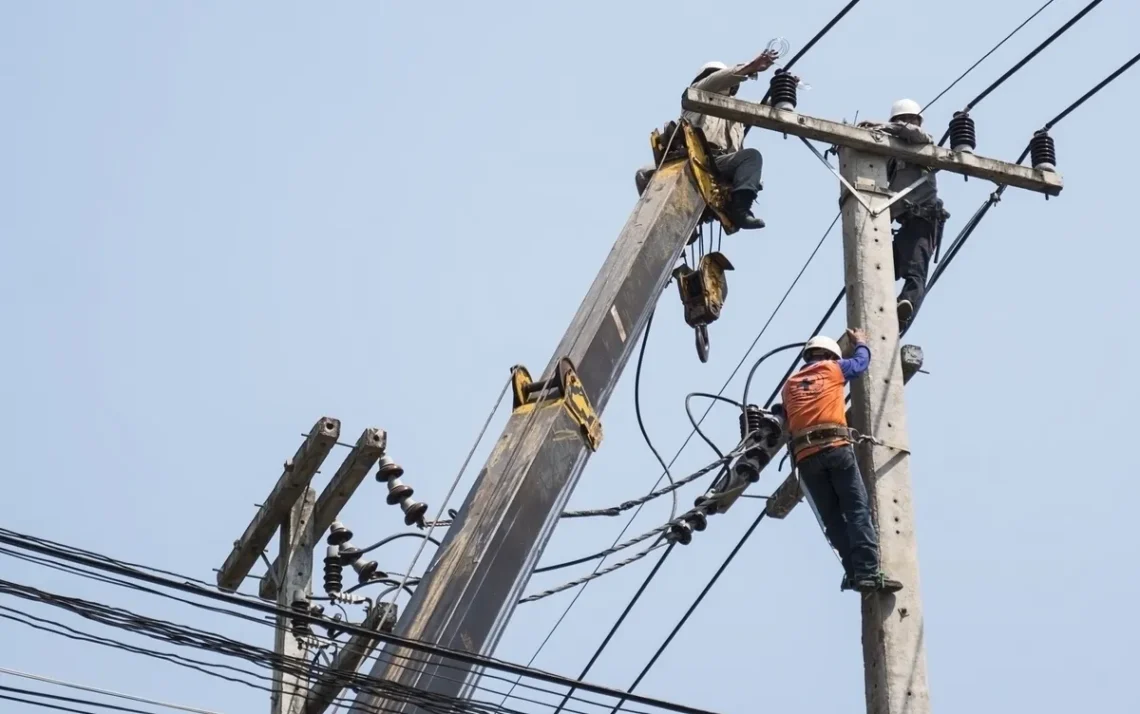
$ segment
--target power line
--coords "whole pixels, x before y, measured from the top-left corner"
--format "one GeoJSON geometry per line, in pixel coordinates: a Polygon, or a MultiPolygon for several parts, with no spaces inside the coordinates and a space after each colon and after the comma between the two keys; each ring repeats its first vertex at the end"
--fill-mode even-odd
{"type": "MultiPolygon", "coordinates": [[[[999,202],[1006,188],[1006,185],[1000,185],[986,200],[950,245],[944,258],[932,276],[927,287],[927,292],[937,283],[941,276],[989,210],[999,202]]],[[[1140,54],[1137,54],[1042,126],[1046,130],[1051,129],[1129,69],[1140,60],[1140,54]]],[[[1017,160],[1018,164],[1022,163],[1031,151],[1028,144],[1017,160]]]]}
{"type": "MultiPolygon", "coordinates": [[[[835,218],[821,237],[776,306],[755,337],[743,356],[719,389],[716,396],[721,396],[746,362],[748,358],[767,330],[810,265],[835,226],[840,215],[837,213],[835,218]]],[[[528,668],[534,663],[568,615],[588,586],[588,581],[575,595],[548,632],[527,663],[528,668]]],[[[615,539],[612,547],[616,546],[636,519],[646,501],[642,501],[615,539]]],[[[669,462],[670,466],[676,462],[698,431],[695,427],[684,440],[669,462]]],[[[696,424],[702,424],[714,408],[715,402],[711,402],[696,424]]],[[[655,490],[665,477],[664,473],[654,484],[655,490]]],[[[605,556],[598,556],[602,558],[594,572],[598,571],[602,566],[605,556]]],[[[672,551],[668,550],[662,556],[661,561],[672,551]]]]}
{"type": "Polygon", "coordinates": [[[0,685],[0,691],[8,692],[14,694],[21,694],[29,696],[34,696],[55,701],[92,706],[113,711],[125,712],[131,714],[153,714],[153,712],[139,709],[103,703],[96,701],[55,695],[19,688],[9,687],[0,685]]]}
{"type": "Polygon", "coordinates": [[[193,714],[218,714],[220,713],[209,710],[147,699],[142,697],[92,687],[43,676],[0,667],[0,673],[26,679],[82,691],[99,694],[105,696],[143,703],[186,712],[193,714]]]}
{"type": "MultiPolygon", "coordinates": [[[[627,692],[632,693],[655,664],[668,646],[716,583],[748,539],[766,515],[766,510],[762,510],[737,544],[722,563],[706,585],[681,618],[627,690],[627,692]]],[[[620,700],[612,711],[616,712],[624,700],[620,700]]]]}
{"type": "MultiPolygon", "coordinates": [[[[788,288],[776,307],[738,363],[717,392],[720,397],[735,377],[775,317],[829,235],[840,214],[826,231],[788,288]]],[[[852,9],[857,5],[860,0],[851,0],[785,64],[785,68],[789,70],[852,9]]],[[[588,580],[568,604],[527,662],[527,666],[532,666],[589,585],[588,580]]],[[[699,427],[712,411],[715,401],[710,403],[693,429],[683,442],[651,489],[656,490],[664,478],[670,477],[669,468],[676,461],[698,431],[699,427]]],[[[644,506],[644,502],[638,505],[637,509],[614,539],[614,546],[624,536],[644,506]]],[[[636,603],[645,588],[641,588],[631,601],[606,639],[610,639],[629,611],[636,603]]],[[[670,548],[664,552],[649,577],[654,575],[671,552],[670,548]]],[[[766,92],[761,102],[768,102],[770,92],[766,92]]],[[[603,565],[604,557],[595,568],[595,574],[603,565]]]]}
{"type": "Polygon", "coordinates": [[[821,39],[852,9],[858,4],[860,0],[850,0],[824,27],[814,35],[794,57],[786,63],[785,68],[790,70],[792,66],[808,52],[821,39]]]}
{"type": "Polygon", "coordinates": [[[938,94],[935,98],[931,100],[923,107],[922,112],[926,112],[934,104],[983,62],[1001,47],[1056,0],[1047,0],[1046,2],[974,63],[938,94]]]}
{"type": "MultiPolygon", "coordinates": [[[[720,575],[751,536],[756,527],[764,517],[767,511],[762,511],[750,527],[741,538],[701,593],[676,625],[628,690],[631,693],[653,666],[692,613],[715,584],[720,575]]],[[[1051,120],[1045,125],[1051,128],[1082,104],[1122,74],[1140,60],[1140,54],[1138,54],[1051,120]]],[[[957,253],[968,236],[977,226],[986,211],[980,210],[970,222],[952,246],[953,255],[957,253]]],[[[818,333],[834,311],[845,294],[845,287],[839,294],[819,324],[816,331],[818,333]]],[[[932,286],[952,259],[952,252],[948,251],[947,256],[933,277],[928,288],[932,286]]],[[[1028,146],[1016,163],[1021,163],[1029,153],[1028,146]]],[[[984,208],[997,202],[991,196],[984,208]]],[[[779,392],[778,386],[768,404],[769,406],[779,392]]],[[[1005,187],[1003,184],[995,192],[999,197],[1005,187]]],[[[798,358],[789,371],[789,376],[798,362],[798,358]]],[[[787,374],[781,381],[781,385],[787,378],[787,374]]]]}
{"type": "Polygon", "coordinates": [[[11,701],[15,702],[62,712],[68,712],[72,714],[96,714],[88,710],[83,710],[66,707],[12,696],[8,695],[0,695],[0,700],[11,701]]]}
{"type": "MultiPolygon", "coordinates": [[[[645,591],[654,579],[666,559],[676,544],[671,542],[649,574],[642,583],[617,620],[578,676],[580,680],[588,674],[619,628],[645,591]]],[[[562,711],[573,690],[569,690],[556,710],[554,714],[562,711]]]]}
{"type": "MultiPolygon", "coordinates": [[[[228,593],[215,591],[140,570],[132,570],[105,556],[94,558],[74,551],[79,550],[60,544],[44,545],[47,541],[0,528],[0,543],[103,571],[137,579],[174,590],[191,593],[202,597],[310,625],[332,626],[344,632],[434,656],[530,678],[563,687],[575,687],[583,691],[614,698],[624,695],[617,690],[599,685],[582,682],[551,673],[460,650],[456,650],[384,632],[371,630],[349,623],[339,622],[307,612],[282,608],[272,603],[244,599],[228,593]]],[[[630,700],[640,704],[686,714],[710,714],[697,708],[647,697],[638,697],[630,700]]]]}
{"type": "MultiPolygon", "coordinates": [[[[295,688],[298,694],[309,694],[314,676],[329,679],[332,670],[292,658],[284,657],[272,651],[164,620],[157,620],[93,602],[59,596],[30,587],[0,582],[4,593],[61,608],[94,622],[182,646],[186,646],[241,659],[268,669],[278,670],[299,676],[308,683],[295,688]]],[[[49,632],[66,636],[70,639],[98,644],[188,667],[221,679],[272,692],[277,690],[247,679],[239,679],[210,669],[226,670],[270,684],[275,684],[271,676],[233,667],[158,651],[88,634],[57,622],[0,606],[0,610],[14,613],[20,617],[0,616],[49,632]]],[[[347,688],[384,694],[402,702],[414,703],[433,711],[449,711],[461,704],[464,700],[427,693],[420,690],[379,680],[357,674],[346,678],[342,672],[335,675],[347,688]]],[[[493,713],[522,714],[518,711],[477,699],[470,699],[470,705],[463,703],[463,710],[488,711],[493,713]]],[[[519,700],[549,706],[540,700],[515,696],[519,700]]],[[[498,695],[498,691],[477,684],[476,689],[498,695]]],[[[440,674],[445,679],[456,682],[464,680],[440,674]]],[[[404,665],[397,666],[414,671],[424,671],[404,665]]],[[[597,704],[577,697],[578,701],[597,704]]],[[[544,690],[557,696],[560,692],[544,690]]]]}
{"type": "MultiPolygon", "coordinates": [[[[990,94],[1021,69],[1042,51],[1079,21],[1093,9],[1103,1],[1101,0],[1093,0],[1029,53],[991,84],[964,107],[963,111],[969,111],[975,107],[990,94]]],[[[939,142],[940,147],[949,136],[949,128],[939,142]]]]}
{"type": "Polygon", "coordinates": [[[1132,58],[1119,68],[1087,92],[1052,119],[1043,126],[1046,130],[1050,129],[1066,117],[1074,110],[1082,105],[1089,99],[1100,91],[1134,65],[1140,58],[1140,53],[1132,58]]]}
{"type": "MultiPolygon", "coordinates": [[[[837,213],[773,311],[734,370],[715,395],[703,395],[713,399],[702,417],[694,423],[692,430],[674,457],[676,459],[699,430],[700,425],[711,411],[717,400],[723,397],[723,393],[739,371],[769,326],[772,322],[828,237],[837,223],[841,213],[837,213]]],[[[581,677],[585,675],[607,646],[658,571],[672,551],[671,545],[663,554],[607,634],[599,648],[592,657],[581,677]]],[[[567,613],[565,612],[556,624],[555,629],[561,623],[567,613]]],[[[543,642],[543,646],[550,640],[553,630],[543,642]]],[[[729,454],[730,458],[735,454],[735,450],[729,454]]]]}
{"type": "MultiPolygon", "coordinates": [[[[118,641],[94,637],[57,623],[64,633],[44,627],[48,622],[30,615],[0,606],[0,610],[19,614],[34,621],[29,623],[16,617],[0,614],[0,618],[16,621],[31,627],[76,640],[94,643],[156,658],[228,681],[246,684],[273,693],[273,689],[202,669],[219,665],[183,657],[151,651],[141,651],[118,641]]],[[[77,568],[72,570],[35,556],[22,554],[6,549],[0,549],[0,553],[23,559],[36,564],[102,582],[172,599],[206,610],[236,617],[275,629],[275,623],[228,610],[209,606],[131,583],[77,568]]],[[[419,673],[425,670],[400,662],[391,661],[397,659],[424,665],[432,665],[430,661],[410,655],[398,653],[390,654],[386,652],[368,657],[375,660],[385,656],[391,665],[419,673]]],[[[512,686],[507,698],[543,705],[544,702],[512,693],[521,683],[490,671],[483,671],[482,679],[500,680],[512,686]]],[[[522,687],[558,697],[562,696],[562,692],[541,687],[531,683],[522,683],[522,687]]],[[[473,685],[475,689],[488,692],[497,696],[504,692],[484,686],[481,682],[473,685]]],[[[458,683],[464,680],[438,673],[439,678],[458,683]]],[[[258,676],[241,670],[225,667],[239,674],[258,676]]],[[[592,704],[591,700],[575,697],[571,697],[576,701],[592,704]]],[[[566,708],[572,714],[585,714],[573,709],[566,708]]],[[[439,663],[441,667],[455,667],[446,663],[439,663]]],[[[258,677],[268,682],[270,678],[258,677]]]]}

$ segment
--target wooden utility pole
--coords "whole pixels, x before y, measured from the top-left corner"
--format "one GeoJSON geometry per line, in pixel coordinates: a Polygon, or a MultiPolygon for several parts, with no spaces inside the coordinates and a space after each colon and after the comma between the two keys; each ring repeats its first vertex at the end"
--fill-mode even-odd
{"type": "Polygon", "coordinates": [[[682,101],[683,108],[839,147],[848,326],[864,328],[873,355],[868,372],[852,384],[851,426],[882,444],[861,443],[856,450],[879,532],[882,568],[905,587],[895,594],[876,593],[862,596],[862,610],[866,705],[869,714],[929,714],[930,708],[910,473],[906,417],[903,394],[904,376],[900,351],[889,205],[900,197],[888,190],[887,158],[894,158],[938,170],[953,172],[1052,195],[1060,193],[1063,184],[1059,174],[927,145],[912,145],[878,132],[689,88],[682,101]]]}

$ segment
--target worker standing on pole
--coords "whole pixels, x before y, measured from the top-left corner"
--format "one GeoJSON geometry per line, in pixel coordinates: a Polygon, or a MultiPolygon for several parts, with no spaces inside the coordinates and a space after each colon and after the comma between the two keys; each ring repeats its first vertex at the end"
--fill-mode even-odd
{"type": "MultiPolygon", "coordinates": [[[[889,188],[893,192],[903,191],[923,177],[926,181],[913,189],[904,198],[891,205],[891,216],[900,226],[895,235],[893,243],[895,278],[904,280],[904,285],[898,299],[897,307],[900,330],[906,330],[919,308],[925,295],[929,265],[939,245],[944,224],[949,217],[938,195],[935,173],[928,168],[892,158],[888,163],[889,188]]],[[[861,122],[861,126],[877,129],[911,144],[934,144],[933,138],[922,129],[921,107],[912,99],[901,99],[892,104],[890,121],[886,124],[875,122],[861,122]]]]}
{"type": "MultiPolygon", "coordinates": [[[[716,171],[720,178],[732,186],[725,213],[732,222],[741,229],[759,229],[765,227],[765,222],[752,214],[751,207],[762,187],[763,157],[756,148],[742,148],[746,129],[743,124],[686,110],[681,117],[702,132],[709,146],[716,171]]],[[[730,66],[718,61],[708,62],[702,67],[689,86],[708,92],[736,96],[741,84],[771,67],[778,55],[776,50],[766,50],[750,62],[730,66]]],[[[637,172],[636,180],[639,194],[644,192],[655,169],[647,166],[637,172]]]]}
{"type": "Polygon", "coordinates": [[[845,572],[840,590],[854,589],[864,593],[878,591],[896,592],[902,588],[902,584],[885,576],[880,569],[878,538],[870,510],[867,491],[856,460],[851,432],[846,423],[845,385],[863,374],[870,364],[871,354],[862,329],[847,332],[855,347],[851,359],[843,359],[839,344],[829,337],[817,336],[808,341],[803,350],[804,367],[787,380],[782,393],[794,462],[806,491],[823,525],[825,536],[839,555],[845,572]]]}

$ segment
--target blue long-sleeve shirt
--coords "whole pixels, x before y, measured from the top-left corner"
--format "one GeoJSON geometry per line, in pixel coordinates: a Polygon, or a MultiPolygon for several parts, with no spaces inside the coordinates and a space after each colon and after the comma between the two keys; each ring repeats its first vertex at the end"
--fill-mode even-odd
{"type": "Polygon", "coordinates": [[[868,345],[859,342],[856,346],[853,354],[851,358],[839,360],[839,365],[845,380],[849,382],[861,376],[865,373],[869,366],[871,355],[868,345]]]}

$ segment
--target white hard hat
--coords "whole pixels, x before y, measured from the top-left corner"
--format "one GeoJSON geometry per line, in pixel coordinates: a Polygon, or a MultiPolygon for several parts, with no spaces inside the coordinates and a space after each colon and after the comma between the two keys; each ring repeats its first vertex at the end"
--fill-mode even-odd
{"type": "Polygon", "coordinates": [[[711,61],[703,64],[698,74],[703,74],[711,70],[716,71],[722,70],[728,68],[725,63],[718,61],[711,61]]]}
{"type": "Polygon", "coordinates": [[[810,339],[806,344],[803,350],[805,356],[810,350],[823,350],[829,352],[837,358],[841,358],[842,354],[837,341],[825,336],[817,336],[810,339]]]}
{"type": "Polygon", "coordinates": [[[913,100],[909,99],[900,99],[892,104],[890,118],[892,120],[901,115],[920,115],[922,110],[919,104],[913,100]]]}

